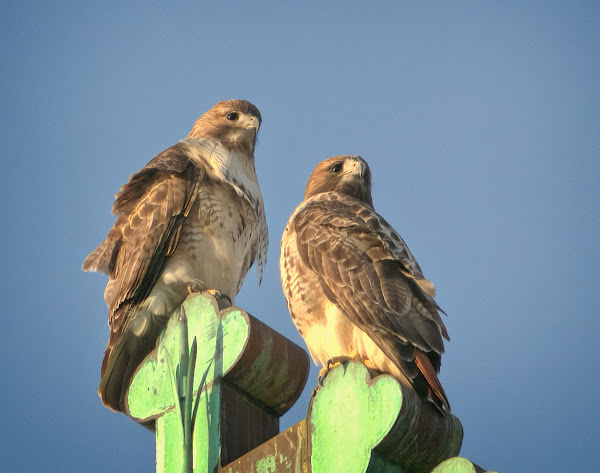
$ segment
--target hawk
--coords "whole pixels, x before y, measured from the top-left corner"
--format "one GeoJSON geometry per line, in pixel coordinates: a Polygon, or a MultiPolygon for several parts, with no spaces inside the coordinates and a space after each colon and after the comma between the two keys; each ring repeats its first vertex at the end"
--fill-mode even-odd
{"type": "Polygon", "coordinates": [[[110,334],[102,365],[99,395],[106,406],[117,411],[122,411],[124,395],[134,371],[152,349],[170,314],[190,292],[210,290],[233,302],[251,265],[257,260],[260,281],[267,254],[268,236],[262,196],[257,179],[254,162],[255,139],[261,123],[260,111],[246,100],[227,100],[217,104],[199,118],[186,138],[159,154],[137,173],[133,174],[116,196],[112,211],[117,218],[107,237],[84,261],[82,270],[106,273],[109,278],[104,295],[109,311],[108,320],[110,334]]]}
{"type": "Polygon", "coordinates": [[[282,236],[280,266],[282,286],[293,321],[307,345],[314,362],[326,370],[330,363],[345,358],[358,359],[368,367],[393,376],[436,405],[441,412],[450,410],[448,399],[437,376],[444,347],[442,337],[449,339],[445,326],[439,315],[440,308],[434,300],[435,286],[425,278],[417,262],[400,236],[374,209],[371,194],[371,172],[366,162],[360,156],[335,156],[318,164],[309,179],[304,199],[291,216],[282,236]]]}

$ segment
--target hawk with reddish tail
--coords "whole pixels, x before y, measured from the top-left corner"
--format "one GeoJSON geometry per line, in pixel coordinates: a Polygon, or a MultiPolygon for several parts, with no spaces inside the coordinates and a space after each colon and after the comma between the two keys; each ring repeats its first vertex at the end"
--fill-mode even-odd
{"type": "Polygon", "coordinates": [[[436,302],[434,285],[425,278],[417,262],[400,236],[374,209],[371,194],[371,172],[366,162],[360,156],[335,156],[318,164],[309,179],[304,200],[290,217],[282,237],[280,267],[283,290],[294,322],[307,345],[314,361],[326,370],[331,362],[346,358],[361,360],[367,367],[393,376],[433,403],[443,413],[451,408],[438,376],[444,347],[442,337],[449,339],[436,302]]]}
{"type": "Polygon", "coordinates": [[[260,111],[246,100],[227,100],[217,104],[199,118],[186,138],[158,155],[137,173],[133,174],[117,195],[113,207],[117,219],[105,240],[84,261],[83,270],[106,273],[109,277],[104,296],[109,309],[108,321],[110,334],[101,370],[100,397],[106,406],[117,411],[122,410],[124,396],[133,373],[148,353],[154,349],[158,337],[173,310],[192,292],[211,290],[233,302],[251,265],[258,261],[259,282],[266,261],[268,237],[263,201],[255,170],[254,157],[255,139],[261,123],[260,111]]]}

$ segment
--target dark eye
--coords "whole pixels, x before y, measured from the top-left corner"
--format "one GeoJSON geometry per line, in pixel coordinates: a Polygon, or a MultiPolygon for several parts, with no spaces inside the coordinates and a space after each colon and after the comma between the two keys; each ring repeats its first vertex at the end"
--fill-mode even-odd
{"type": "Polygon", "coordinates": [[[336,162],[336,163],[332,165],[331,170],[332,172],[337,173],[341,171],[343,166],[343,163],[341,162],[336,162]]]}
{"type": "Polygon", "coordinates": [[[227,120],[234,121],[238,120],[239,116],[240,115],[236,112],[231,112],[233,113],[230,113],[226,116],[227,120]]]}

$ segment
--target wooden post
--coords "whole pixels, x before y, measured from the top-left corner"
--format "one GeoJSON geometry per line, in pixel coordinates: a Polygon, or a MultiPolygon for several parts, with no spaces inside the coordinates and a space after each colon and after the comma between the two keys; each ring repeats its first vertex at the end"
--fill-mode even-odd
{"type": "Polygon", "coordinates": [[[191,425],[193,472],[215,472],[221,464],[229,463],[279,433],[279,417],[291,407],[303,389],[308,373],[308,358],[305,351],[239,308],[219,309],[213,297],[202,295],[192,295],[185,301],[179,314],[172,316],[155,349],[138,368],[126,395],[126,415],[156,432],[157,452],[157,473],[181,473],[186,466],[186,444],[185,425],[191,425]],[[199,382],[191,391],[192,397],[186,398],[182,388],[191,378],[199,382]],[[196,343],[194,366],[187,369],[193,357],[185,357],[196,343]]]}
{"type": "Polygon", "coordinates": [[[480,473],[485,471],[464,458],[455,457],[460,449],[463,433],[460,421],[451,414],[443,415],[389,375],[373,376],[363,364],[355,361],[343,363],[330,370],[313,394],[306,419],[279,435],[279,417],[289,409],[301,393],[307,378],[309,361],[305,351],[239,308],[220,309],[212,296],[191,295],[171,318],[155,349],[138,368],[126,395],[126,414],[156,433],[157,473],[223,472],[230,473],[480,473]]]}
{"type": "Polygon", "coordinates": [[[313,473],[327,473],[333,471],[343,471],[347,473],[355,473],[389,471],[427,473],[443,460],[458,454],[462,441],[463,430],[459,420],[451,414],[442,415],[432,404],[422,401],[413,390],[402,385],[394,378],[388,375],[378,376],[372,379],[367,368],[361,362],[351,361],[334,367],[325,377],[321,387],[314,394],[309,409],[308,424],[310,431],[310,459],[313,473]],[[350,457],[345,450],[354,452],[350,457]]]}
{"type": "Polygon", "coordinates": [[[369,371],[362,363],[352,361],[333,367],[313,394],[306,419],[223,468],[223,473],[261,473],[266,472],[291,473],[486,473],[483,469],[466,459],[457,457],[462,441],[463,431],[459,420],[451,414],[442,415],[436,408],[420,399],[414,391],[400,384],[392,376],[382,375],[371,378],[369,371]]]}
{"type": "MultiPolygon", "coordinates": [[[[434,469],[431,473],[486,473],[486,470],[483,469],[477,465],[464,458],[459,457],[455,457],[444,461],[434,469]]],[[[487,473],[499,473],[489,471],[487,473]]]]}

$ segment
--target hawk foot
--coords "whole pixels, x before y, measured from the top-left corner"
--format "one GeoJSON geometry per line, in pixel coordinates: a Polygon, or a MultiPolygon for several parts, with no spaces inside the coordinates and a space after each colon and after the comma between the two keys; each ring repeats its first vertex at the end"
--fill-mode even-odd
{"type": "Polygon", "coordinates": [[[232,306],[232,301],[230,297],[226,295],[215,289],[209,289],[201,292],[204,294],[209,294],[216,299],[218,305],[220,310],[227,308],[232,306]]]}
{"type": "Polygon", "coordinates": [[[350,356],[341,355],[332,358],[327,361],[327,365],[326,370],[328,371],[330,370],[337,365],[347,363],[347,362],[355,360],[355,358],[350,356]]]}
{"type": "Polygon", "coordinates": [[[199,280],[193,280],[187,284],[188,295],[189,295],[196,293],[201,293],[206,290],[206,284],[199,280]]]}
{"type": "Polygon", "coordinates": [[[319,371],[318,380],[318,387],[323,387],[323,383],[324,379],[329,371],[337,365],[346,363],[355,359],[353,357],[349,356],[340,355],[332,358],[327,361],[326,365],[319,371]]]}

